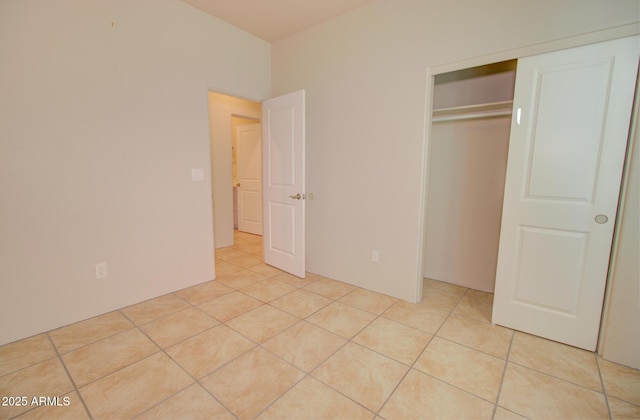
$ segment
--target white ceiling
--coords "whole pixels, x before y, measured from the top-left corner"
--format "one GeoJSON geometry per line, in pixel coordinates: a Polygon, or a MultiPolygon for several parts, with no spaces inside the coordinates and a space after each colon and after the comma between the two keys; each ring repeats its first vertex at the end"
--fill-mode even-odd
{"type": "Polygon", "coordinates": [[[272,42],[359,7],[374,0],[182,0],[182,1],[267,41],[272,42]]]}

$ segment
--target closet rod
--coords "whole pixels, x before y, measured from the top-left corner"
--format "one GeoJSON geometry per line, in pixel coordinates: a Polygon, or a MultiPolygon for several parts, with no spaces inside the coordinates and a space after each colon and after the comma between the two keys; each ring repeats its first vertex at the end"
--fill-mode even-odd
{"type": "Polygon", "coordinates": [[[509,109],[507,110],[495,111],[491,111],[471,113],[450,115],[438,116],[432,117],[432,122],[439,122],[459,120],[485,118],[511,115],[513,110],[509,109]]]}

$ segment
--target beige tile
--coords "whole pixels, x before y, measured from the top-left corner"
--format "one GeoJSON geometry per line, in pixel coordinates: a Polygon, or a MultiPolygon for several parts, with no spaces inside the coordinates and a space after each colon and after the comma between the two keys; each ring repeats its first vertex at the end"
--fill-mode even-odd
{"type": "Polygon", "coordinates": [[[272,266],[268,265],[264,263],[260,263],[260,264],[253,266],[252,266],[248,269],[250,270],[257,273],[267,277],[273,277],[283,273],[285,272],[272,266]]]}
{"type": "Polygon", "coordinates": [[[480,299],[493,303],[494,294],[477,290],[469,289],[466,294],[468,297],[476,299],[480,299]]]}
{"type": "Polygon", "coordinates": [[[307,290],[317,294],[321,295],[330,299],[337,299],[345,295],[355,289],[355,286],[350,285],[345,283],[321,277],[304,287],[307,290]]]}
{"type": "Polygon", "coordinates": [[[601,358],[598,358],[601,373],[607,395],[614,397],[633,404],[640,405],[640,371],[621,365],[607,361],[601,358]]]}
{"type": "Polygon", "coordinates": [[[250,254],[261,256],[263,255],[263,248],[262,244],[254,244],[252,245],[244,245],[242,249],[246,252],[250,254]]]}
{"type": "Polygon", "coordinates": [[[319,326],[346,338],[351,338],[371,322],[376,316],[372,314],[339,302],[335,302],[324,308],[307,318],[308,321],[319,326]]]}
{"type": "Polygon", "coordinates": [[[574,383],[597,391],[602,393],[602,386],[594,353],[520,332],[515,332],[509,356],[510,361],[574,383]]]}
{"type": "Polygon", "coordinates": [[[432,288],[436,288],[458,296],[459,297],[463,296],[467,292],[468,288],[462,286],[447,282],[424,278],[423,281],[423,296],[424,292],[432,288]]]}
{"type": "Polygon", "coordinates": [[[178,344],[168,348],[166,352],[189,373],[196,378],[202,378],[221,366],[239,356],[255,346],[252,342],[224,325],[219,325],[178,344]]]}
{"type": "Polygon", "coordinates": [[[303,370],[309,372],[345,344],[346,340],[325,330],[303,321],[297,324],[265,342],[262,346],[271,351],[290,363],[303,370]]]}
{"type": "Polygon", "coordinates": [[[169,294],[128,307],[121,311],[135,324],[140,325],[147,323],[185,309],[186,309],[192,306],[182,299],[172,294],[169,294]]]}
{"type": "Polygon", "coordinates": [[[270,302],[271,305],[276,307],[300,318],[305,318],[330,304],[332,300],[305,290],[297,290],[270,302]]]}
{"type": "Polygon", "coordinates": [[[279,280],[271,279],[268,279],[254,284],[243,289],[242,292],[264,302],[269,302],[280,297],[281,297],[298,289],[297,288],[279,280]]]}
{"type": "Polygon", "coordinates": [[[245,257],[250,254],[245,251],[240,250],[229,247],[224,248],[215,249],[215,258],[225,261],[228,261],[237,258],[245,257]]]}
{"type": "Polygon", "coordinates": [[[262,419],[288,419],[295,420],[312,418],[316,420],[353,419],[372,419],[374,414],[346,397],[311,377],[307,377],[297,384],[286,394],[272,405],[257,418],[262,419]]]}
{"type": "Polygon", "coordinates": [[[310,279],[308,280],[314,281],[318,280],[322,278],[320,275],[313,273],[307,271],[305,274],[305,278],[310,279]]]}
{"type": "Polygon", "coordinates": [[[233,235],[233,244],[232,248],[238,248],[243,249],[247,245],[255,245],[262,244],[262,235],[255,235],[252,233],[242,232],[238,230],[234,230],[233,235]]]}
{"type": "Polygon", "coordinates": [[[141,419],[150,420],[179,419],[183,420],[190,419],[234,419],[235,417],[198,384],[194,384],[176,394],[145,412],[135,419],[141,419]]]}
{"type": "Polygon", "coordinates": [[[256,348],[230,363],[202,380],[202,385],[227,407],[231,410],[233,414],[242,419],[254,417],[275,400],[283,394],[304,376],[304,373],[265,350],[261,348],[256,348]]]}
{"type": "Polygon", "coordinates": [[[250,249],[254,249],[257,245],[258,246],[262,247],[261,242],[257,242],[252,240],[248,240],[244,238],[234,238],[234,244],[229,248],[239,250],[251,255],[254,253],[249,252],[250,249]]]}
{"type": "Polygon", "coordinates": [[[62,364],[58,358],[52,358],[15,372],[0,377],[0,396],[13,396],[26,397],[27,405],[13,406],[4,406],[0,405],[0,418],[9,418],[18,415],[34,408],[31,404],[34,397],[52,397],[65,395],[73,391],[74,387],[65,370],[62,364]]]}
{"type": "Polygon", "coordinates": [[[132,329],[62,355],[63,361],[77,386],[82,386],[136,362],[160,350],[150,339],[137,329],[132,329]]]}
{"type": "Polygon", "coordinates": [[[620,400],[612,397],[608,397],[608,401],[609,407],[611,414],[611,418],[614,420],[620,419],[629,420],[635,420],[640,419],[640,405],[634,405],[620,400]]]}
{"type": "Polygon", "coordinates": [[[456,315],[451,315],[442,326],[437,335],[447,339],[493,355],[505,359],[508,351],[513,332],[512,330],[502,327],[489,324],[469,318],[456,315]]]}
{"type": "Polygon", "coordinates": [[[608,412],[604,395],[515,364],[508,363],[499,400],[499,405],[509,410],[529,418],[608,418],[608,412]]]}
{"type": "Polygon", "coordinates": [[[46,334],[41,334],[36,336],[17,341],[0,347],[0,376],[10,373],[56,356],[55,350],[46,334]]]}
{"type": "Polygon", "coordinates": [[[52,399],[47,402],[44,401],[29,407],[33,409],[17,417],[18,419],[47,420],[51,419],[62,420],[78,420],[90,418],[77,393],[75,391],[63,396],[57,397],[57,401],[52,399]]]}
{"type": "Polygon", "coordinates": [[[524,417],[512,412],[501,407],[496,407],[495,413],[493,419],[494,420],[526,420],[526,417],[524,417]]]}
{"type": "Polygon", "coordinates": [[[453,313],[454,314],[471,318],[480,321],[491,323],[492,311],[492,302],[486,299],[478,298],[467,295],[465,295],[456,307],[453,313]]]}
{"type": "Polygon", "coordinates": [[[354,343],[348,343],[311,373],[316,378],[374,412],[377,412],[408,370],[407,366],[354,343]]]}
{"type": "Polygon", "coordinates": [[[162,348],[165,348],[184,340],[219,324],[219,322],[199,309],[191,307],[187,309],[183,310],[143,325],[140,328],[157,344],[162,348]]]}
{"type": "Polygon", "coordinates": [[[253,267],[263,264],[263,258],[259,256],[250,254],[247,255],[231,259],[228,261],[231,263],[249,270],[253,267]]]}
{"type": "Polygon", "coordinates": [[[222,276],[219,276],[216,281],[227,286],[237,290],[240,290],[247,287],[259,282],[263,281],[268,278],[255,272],[243,269],[242,270],[222,276]]]}
{"type": "Polygon", "coordinates": [[[440,338],[436,336],[427,347],[425,351],[418,359],[414,368],[437,378],[441,380],[492,402],[496,401],[505,364],[504,360],[440,338]]]}
{"type": "Polygon", "coordinates": [[[432,287],[423,289],[423,299],[420,305],[425,305],[437,309],[448,312],[452,311],[460,300],[462,296],[440,288],[432,287]]]}
{"type": "Polygon", "coordinates": [[[233,292],[208,301],[200,305],[199,308],[214,317],[220,321],[225,322],[233,318],[243,314],[260,306],[264,305],[264,303],[240,292],[233,292]]]}
{"type": "Polygon", "coordinates": [[[386,419],[491,419],[493,413],[494,405],[477,397],[422,373],[412,369],[403,380],[380,412],[381,416],[386,419]]]}
{"type": "Polygon", "coordinates": [[[357,288],[346,295],[339,299],[342,303],[379,315],[386,310],[398,300],[395,298],[361,288],[357,288]]]}
{"type": "Polygon", "coordinates": [[[379,318],[374,321],[361,332],[353,338],[353,341],[405,364],[409,365],[413,363],[432,337],[432,334],[383,318],[379,318]]]}
{"type": "Polygon", "coordinates": [[[233,289],[223,284],[216,281],[211,281],[202,283],[180,291],[175,294],[193,305],[199,305],[211,299],[219,297],[233,291],[233,289]]]}
{"type": "Polygon", "coordinates": [[[440,327],[448,316],[448,312],[432,308],[426,305],[420,304],[414,304],[403,301],[398,301],[382,314],[383,317],[430,333],[435,333],[440,327]]]}
{"type": "Polygon", "coordinates": [[[317,277],[313,276],[309,276],[305,274],[305,278],[301,278],[291,274],[287,273],[281,273],[271,278],[287,283],[298,288],[303,287],[309,284],[314,281],[317,277]]]}
{"type": "Polygon", "coordinates": [[[179,366],[163,353],[158,353],[149,357],[90,384],[80,388],[80,393],[93,419],[129,418],[139,414],[193,383],[193,379],[186,374],[179,366]]]}
{"type": "Polygon", "coordinates": [[[241,271],[243,267],[215,258],[215,271],[216,277],[221,276],[227,275],[236,272],[241,271]]]}
{"type": "Polygon", "coordinates": [[[272,337],[298,322],[299,319],[278,309],[272,307],[268,305],[265,305],[237,317],[227,322],[227,325],[245,336],[258,343],[262,343],[272,337]]]}
{"type": "Polygon", "coordinates": [[[57,329],[49,332],[49,336],[60,353],[64,353],[80,347],[103,339],[135,327],[121,312],[111,312],[57,329]]]}

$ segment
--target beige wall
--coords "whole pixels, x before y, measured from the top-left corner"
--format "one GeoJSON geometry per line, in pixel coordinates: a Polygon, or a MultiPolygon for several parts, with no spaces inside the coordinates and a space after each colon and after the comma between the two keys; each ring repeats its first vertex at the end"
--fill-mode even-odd
{"type": "MultiPolygon", "coordinates": [[[[315,199],[306,203],[307,270],[411,301],[418,301],[423,228],[425,117],[431,87],[427,83],[428,68],[490,55],[499,56],[502,52],[625,25],[637,32],[639,5],[637,0],[569,0],[513,1],[378,0],[351,12],[272,44],[272,87],[274,96],[303,88],[307,93],[307,192],[315,194],[315,199]],[[371,263],[370,258],[373,249],[380,251],[379,263],[371,263]]],[[[502,55],[499,59],[516,58],[502,55]]]]}
{"type": "Polygon", "coordinates": [[[0,205],[0,345],[24,337],[212,279],[214,274],[207,89],[229,90],[248,97],[265,98],[270,95],[270,45],[177,0],[0,0],[0,205]],[[95,280],[95,263],[108,263],[108,279],[95,280]],[[191,182],[191,168],[202,168],[207,175],[202,182],[191,182]]]}
{"type": "Polygon", "coordinates": [[[209,117],[211,142],[211,158],[214,168],[212,173],[213,199],[213,216],[215,249],[233,245],[233,232],[234,226],[233,201],[232,141],[233,115],[257,118],[261,118],[261,103],[209,91],[209,117]]]}

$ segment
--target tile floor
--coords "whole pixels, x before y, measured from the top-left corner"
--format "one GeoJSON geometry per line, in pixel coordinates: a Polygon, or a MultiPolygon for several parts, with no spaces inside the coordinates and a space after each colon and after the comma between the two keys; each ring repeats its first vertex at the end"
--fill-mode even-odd
{"type": "Polygon", "coordinates": [[[311,274],[301,280],[261,263],[260,237],[238,233],[235,246],[217,251],[217,280],[197,286],[0,347],[0,395],[8,406],[0,406],[0,418],[174,419],[179,418],[344,419],[517,418],[640,418],[640,372],[603,360],[592,353],[489,324],[493,295],[425,279],[423,302],[416,305],[311,274]],[[39,407],[33,397],[61,397],[39,407]],[[27,405],[16,406],[21,400],[24,395],[27,405]]]}

